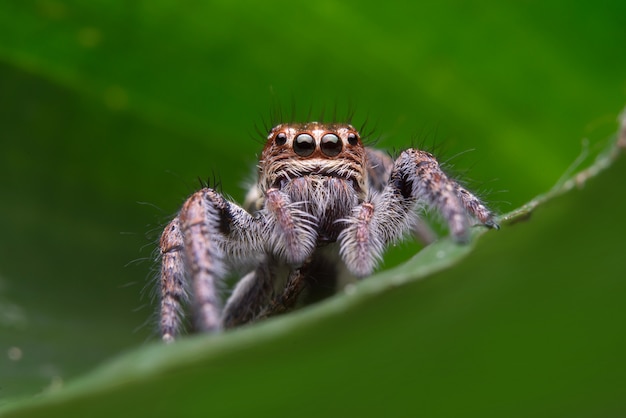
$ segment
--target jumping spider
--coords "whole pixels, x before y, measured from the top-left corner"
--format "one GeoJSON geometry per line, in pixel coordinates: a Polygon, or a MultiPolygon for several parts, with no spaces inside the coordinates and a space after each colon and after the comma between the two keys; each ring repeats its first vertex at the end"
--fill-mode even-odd
{"type": "Polygon", "coordinates": [[[444,174],[433,154],[413,148],[403,151],[395,161],[383,152],[364,146],[358,133],[350,124],[325,124],[313,122],[304,124],[280,124],[270,131],[258,165],[258,181],[249,191],[243,208],[226,199],[212,188],[206,187],[196,192],[185,202],[177,216],[165,228],[160,241],[161,267],[160,292],[161,296],[160,319],[161,334],[164,341],[173,341],[181,327],[184,305],[190,304],[195,314],[194,328],[199,331],[217,331],[289,310],[302,301],[323,297],[351,280],[371,275],[386,246],[418,227],[418,212],[425,206],[435,208],[447,222],[451,234],[459,242],[467,241],[471,217],[490,228],[498,228],[493,215],[478,198],[444,174]],[[240,279],[223,307],[220,298],[221,282],[228,272],[247,273],[240,279]]]}

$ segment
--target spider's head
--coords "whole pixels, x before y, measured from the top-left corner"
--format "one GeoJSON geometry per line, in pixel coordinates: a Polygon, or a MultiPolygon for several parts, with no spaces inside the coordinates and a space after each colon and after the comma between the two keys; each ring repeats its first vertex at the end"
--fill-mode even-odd
{"type": "Polygon", "coordinates": [[[324,124],[316,122],[301,124],[280,124],[273,128],[270,132],[259,162],[260,174],[259,182],[262,188],[281,187],[282,183],[291,179],[307,176],[330,177],[340,178],[350,181],[359,192],[363,191],[365,182],[365,149],[357,132],[350,124],[324,124]]]}

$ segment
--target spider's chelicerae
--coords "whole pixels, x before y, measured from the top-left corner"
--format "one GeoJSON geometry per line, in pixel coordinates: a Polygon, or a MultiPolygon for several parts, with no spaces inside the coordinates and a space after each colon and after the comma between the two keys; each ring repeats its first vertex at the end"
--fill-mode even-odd
{"type": "Polygon", "coordinates": [[[212,188],[207,187],[194,193],[184,204],[177,216],[167,225],[161,237],[160,326],[163,340],[172,341],[180,331],[185,307],[189,305],[194,313],[194,329],[198,331],[216,331],[287,311],[299,304],[324,297],[350,281],[371,274],[387,245],[400,239],[405,233],[419,229],[418,212],[425,207],[435,208],[447,222],[451,234],[459,242],[466,242],[472,218],[490,228],[498,228],[493,215],[479,199],[445,174],[432,154],[413,148],[405,150],[394,160],[381,151],[364,146],[358,133],[350,124],[324,124],[314,122],[303,124],[280,124],[270,131],[258,165],[258,181],[249,192],[243,208],[225,198],[212,188]],[[221,282],[231,271],[243,274],[224,305],[220,299],[221,282]]]}

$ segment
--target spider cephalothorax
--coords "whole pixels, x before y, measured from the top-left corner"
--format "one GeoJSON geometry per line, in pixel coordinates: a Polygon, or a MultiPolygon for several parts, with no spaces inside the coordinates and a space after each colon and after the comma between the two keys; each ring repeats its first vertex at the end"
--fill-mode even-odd
{"type": "Polygon", "coordinates": [[[309,123],[307,124],[278,125],[271,131],[259,163],[259,186],[262,192],[272,187],[280,188],[290,179],[308,176],[316,176],[333,177],[350,181],[360,197],[364,199],[366,170],[365,149],[355,129],[349,125],[309,123]]]}
{"type": "Polygon", "coordinates": [[[395,161],[383,152],[364,146],[357,131],[349,124],[324,124],[314,122],[305,124],[281,124],[271,129],[259,161],[258,181],[248,193],[244,210],[209,187],[195,193],[186,201],[178,215],[166,228],[161,238],[161,331],[164,341],[171,341],[179,331],[184,306],[190,304],[195,310],[195,329],[206,331],[215,331],[286,311],[307,299],[315,299],[330,293],[352,280],[371,274],[387,245],[396,241],[409,231],[420,230],[419,210],[426,206],[436,208],[448,223],[451,234],[460,242],[467,240],[471,217],[488,227],[497,227],[492,214],[474,195],[446,176],[432,154],[416,149],[404,150],[395,161]],[[230,271],[247,273],[237,284],[223,308],[218,291],[220,282],[230,271]]]}

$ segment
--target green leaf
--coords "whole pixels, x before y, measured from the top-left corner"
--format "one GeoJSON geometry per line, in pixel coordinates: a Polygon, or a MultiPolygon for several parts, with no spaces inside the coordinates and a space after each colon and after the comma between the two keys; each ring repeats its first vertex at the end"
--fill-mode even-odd
{"type": "Polygon", "coordinates": [[[244,415],[603,416],[624,416],[624,265],[623,260],[624,164],[621,159],[604,174],[568,181],[580,167],[603,167],[594,163],[615,128],[616,110],[624,106],[626,56],[614,50],[624,36],[625,2],[586,3],[418,2],[412,4],[330,0],[298,4],[291,1],[242,2],[25,0],[0,2],[0,414],[5,416],[108,415],[244,415]],[[202,178],[219,176],[225,192],[242,201],[240,182],[252,172],[266,125],[273,102],[288,115],[293,101],[299,119],[336,111],[339,119],[355,105],[354,125],[367,121],[378,147],[391,150],[424,145],[459,172],[471,165],[473,170],[460,176],[502,213],[508,212],[500,232],[476,230],[475,243],[460,248],[445,240],[418,253],[414,243],[402,244],[387,253],[384,270],[352,290],[307,310],[216,337],[191,337],[170,348],[154,344],[153,251],[160,230],[202,178]]]}
{"type": "MultiPolygon", "coordinates": [[[[199,416],[210,413],[219,416],[281,415],[332,416],[418,413],[422,415],[591,416],[618,415],[625,410],[623,377],[626,370],[622,357],[626,339],[620,331],[626,318],[622,302],[626,283],[614,273],[622,263],[603,255],[600,230],[623,213],[624,205],[612,208],[597,223],[584,222],[587,209],[607,198],[601,183],[613,176],[626,174],[626,164],[609,167],[620,151],[615,144],[598,156],[594,164],[503,219],[509,225],[537,212],[532,221],[522,226],[506,227],[499,235],[493,232],[473,245],[459,246],[447,238],[431,245],[403,265],[374,276],[330,300],[304,310],[219,335],[189,337],[171,345],[153,344],[119,357],[64,388],[4,408],[9,417],[146,415],[151,416],[199,416]],[[539,236],[555,245],[551,254],[527,244],[539,236]],[[552,222],[572,207],[582,224],[552,222]],[[592,182],[590,189],[560,197],[575,183],[581,186],[592,182]],[[593,248],[582,246],[572,238],[580,235],[598,244],[593,248]],[[544,258],[549,260],[540,270],[533,264],[544,258]],[[535,289],[531,300],[525,288],[535,289]],[[578,275],[579,270],[589,271],[590,275],[578,275]],[[594,179],[604,169],[610,172],[594,179]]],[[[613,233],[622,235],[625,228],[620,225],[613,233]]]]}

